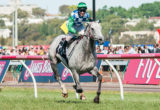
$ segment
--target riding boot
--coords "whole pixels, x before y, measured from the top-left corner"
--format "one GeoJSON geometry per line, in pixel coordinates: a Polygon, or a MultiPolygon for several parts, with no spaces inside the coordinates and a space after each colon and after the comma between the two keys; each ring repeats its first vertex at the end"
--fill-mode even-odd
{"type": "Polygon", "coordinates": [[[65,58],[68,63],[68,60],[66,56],[66,51],[67,41],[64,39],[62,39],[57,48],[56,51],[58,53],[64,58],[65,58]]]}
{"type": "Polygon", "coordinates": [[[67,42],[68,41],[64,40],[62,46],[62,56],[66,56],[66,50],[67,42]]]}

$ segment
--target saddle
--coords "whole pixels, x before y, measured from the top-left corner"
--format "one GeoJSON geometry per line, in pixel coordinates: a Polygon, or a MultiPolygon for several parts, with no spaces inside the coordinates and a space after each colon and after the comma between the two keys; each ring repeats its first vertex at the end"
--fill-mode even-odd
{"type": "Polygon", "coordinates": [[[56,49],[56,53],[58,54],[56,54],[58,58],[62,61],[64,61],[68,66],[68,61],[72,54],[74,49],[78,43],[81,39],[81,37],[76,37],[76,36],[72,38],[68,44],[66,40],[64,39],[66,38],[62,38],[61,42],[59,44],[56,49]]]}

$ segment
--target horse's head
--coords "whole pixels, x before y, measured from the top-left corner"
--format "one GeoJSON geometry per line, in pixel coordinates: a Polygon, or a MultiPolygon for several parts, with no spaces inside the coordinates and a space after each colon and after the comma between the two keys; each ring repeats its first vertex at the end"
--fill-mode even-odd
{"type": "Polygon", "coordinates": [[[95,22],[91,22],[87,23],[86,30],[85,29],[85,34],[92,39],[97,41],[101,44],[104,43],[104,36],[103,36],[101,31],[102,29],[102,28],[99,21],[93,21],[95,22]]]}

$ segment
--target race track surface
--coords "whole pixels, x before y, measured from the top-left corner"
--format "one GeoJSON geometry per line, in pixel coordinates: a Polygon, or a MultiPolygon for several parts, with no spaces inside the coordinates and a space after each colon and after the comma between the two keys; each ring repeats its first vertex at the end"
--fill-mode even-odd
{"type": "MultiPolygon", "coordinates": [[[[125,91],[136,92],[160,92],[160,86],[158,85],[135,85],[127,84],[123,84],[124,93],[125,91]]],[[[0,84],[0,88],[7,87],[16,87],[29,88],[33,88],[33,83],[25,83],[9,82],[5,82],[0,84]]],[[[119,83],[115,82],[104,82],[106,83],[102,83],[102,91],[120,91],[120,88],[119,83]]],[[[54,83],[37,83],[37,87],[39,88],[54,89],[59,89],[60,91],[60,87],[58,83],[56,82],[54,83]]],[[[81,85],[85,92],[86,91],[91,90],[96,91],[97,89],[98,83],[94,82],[88,83],[83,83],[85,82],[81,83],[81,85]]],[[[67,88],[67,89],[72,90],[73,90],[73,83],[65,83],[65,84],[67,88]]]]}

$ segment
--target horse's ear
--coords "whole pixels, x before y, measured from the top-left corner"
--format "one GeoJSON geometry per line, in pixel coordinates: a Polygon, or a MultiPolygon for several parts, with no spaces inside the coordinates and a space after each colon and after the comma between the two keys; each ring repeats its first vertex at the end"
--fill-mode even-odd
{"type": "Polygon", "coordinates": [[[101,23],[101,20],[97,20],[98,23],[101,23]]]}

